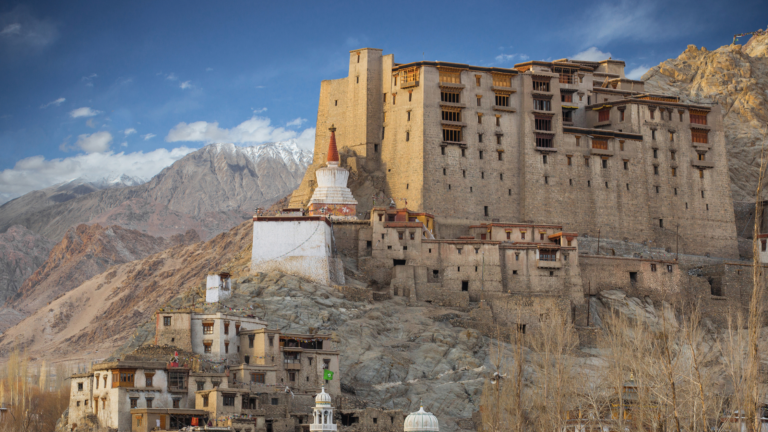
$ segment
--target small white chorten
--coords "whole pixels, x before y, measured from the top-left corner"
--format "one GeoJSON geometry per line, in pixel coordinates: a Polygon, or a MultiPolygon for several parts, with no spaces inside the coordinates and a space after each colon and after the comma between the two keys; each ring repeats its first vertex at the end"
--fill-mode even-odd
{"type": "Polygon", "coordinates": [[[404,432],[439,432],[438,418],[431,413],[425,412],[422,406],[418,412],[412,413],[407,416],[404,422],[404,432]]]}
{"type": "Polygon", "coordinates": [[[347,186],[349,171],[339,165],[339,156],[336,144],[335,133],[336,128],[332,125],[329,129],[331,134],[327,157],[327,166],[316,171],[317,186],[309,203],[309,216],[329,216],[340,219],[356,219],[356,208],[357,202],[347,186]]]}
{"type": "Polygon", "coordinates": [[[313,409],[313,422],[310,426],[310,431],[336,431],[337,427],[333,420],[333,409],[331,405],[331,396],[325,392],[323,387],[315,399],[316,405],[313,409]]]}

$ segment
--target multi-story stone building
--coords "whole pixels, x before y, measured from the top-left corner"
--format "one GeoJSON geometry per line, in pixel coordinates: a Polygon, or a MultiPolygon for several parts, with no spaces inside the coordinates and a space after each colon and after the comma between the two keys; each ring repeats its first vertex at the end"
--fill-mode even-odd
{"type": "MultiPolygon", "coordinates": [[[[548,62],[530,61],[508,69],[429,61],[401,64],[378,49],[367,48],[350,51],[348,77],[321,83],[314,161],[298,190],[292,196],[291,207],[306,207],[315,187],[315,170],[325,164],[330,125],[336,125],[340,152],[355,177],[377,174],[360,187],[406,202],[408,208],[436,215],[435,237],[445,239],[466,235],[469,226],[501,220],[556,223],[580,234],[610,233],[611,238],[650,243],[664,247],[679,246],[680,252],[734,258],[738,256],[732,201],[730,191],[721,112],[718,106],[686,104],[674,97],[644,93],[644,82],[625,78],[624,62],[610,59],[598,62],[565,59],[548,62]]],[[[368,211],[374,206],[370,195],[355,194],[359,211],[368,211]]]]}

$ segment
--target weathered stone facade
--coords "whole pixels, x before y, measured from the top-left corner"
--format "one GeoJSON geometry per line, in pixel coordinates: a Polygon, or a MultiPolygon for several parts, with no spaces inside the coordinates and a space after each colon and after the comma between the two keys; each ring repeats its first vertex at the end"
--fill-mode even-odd
{"type": "Polygon", "coordinates": [[[395,63],[393,55],[383,55],[380,49],[351,50],[348,77],[321,83],[314,161],[291,200],[291,207],[306,206],[315,186],[315,170],[324,164],[329,126],[336,125],[340,153],[345,154],[353,177],[368,176],[370,181],[351,184],[361,212],[369,211],[373,205],[369,192],[394,198],[399,205],[436,215],[435,237],[444,239],[465,235],[468,226],[500,220],[555,223],[582,234],[597,235],[598,230],[615,238],[639,242],[651,241],[663,247],[679,247],[689,253],[734,258],[738,256],[721,113],[717,106],[683,104],[675,97],[643,93],[643,82],[625,79],[623,61],[609,60],[594,62],[563,59],[552,62],[529,62],[516,65],[513,70],[439,62],[395,63]]]}

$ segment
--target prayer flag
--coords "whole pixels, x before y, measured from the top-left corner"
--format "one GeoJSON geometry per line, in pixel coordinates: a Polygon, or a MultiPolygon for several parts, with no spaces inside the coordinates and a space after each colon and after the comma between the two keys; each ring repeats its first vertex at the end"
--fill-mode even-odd
{"type": "Polygon", "coordinates": [[[334,372],[330,370],[326,369],[324,372],[323,379],[326,380],[332,380],[334,375],[334,372]]]}

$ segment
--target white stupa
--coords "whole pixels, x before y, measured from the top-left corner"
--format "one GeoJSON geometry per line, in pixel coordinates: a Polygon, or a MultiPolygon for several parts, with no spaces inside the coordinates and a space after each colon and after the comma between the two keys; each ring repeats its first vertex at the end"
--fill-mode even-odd
{"type": "Polygon", "coordinates": [[[347,186],[349,171],[339,165],[339,156],[336,144],[335,133],[336,128],[332,125],[329,129],[331,134],[327,157],[327,166],[316,171],[317,186],[309,203],[309,216],[330,216],[334,218],[349,219],[356,219],[356,208],[357,202],[347,186]]]}
{"type": "Polygon", "coordinates": [[[424,411],[423,406],[421,406],[419,411],[409,414],[404,421],[404,432],[439,432],[438,418],[431,413],[424,411]]]}
{"type": "Polygon", "coordinates": [[[315,399],[316,405],[313,410],[313,422],[310,426],[310,431],[336,431],[337,427],[333,420],[333,408],[331,404],[331,396],[325,392],[323,387],[315,399]]]}

